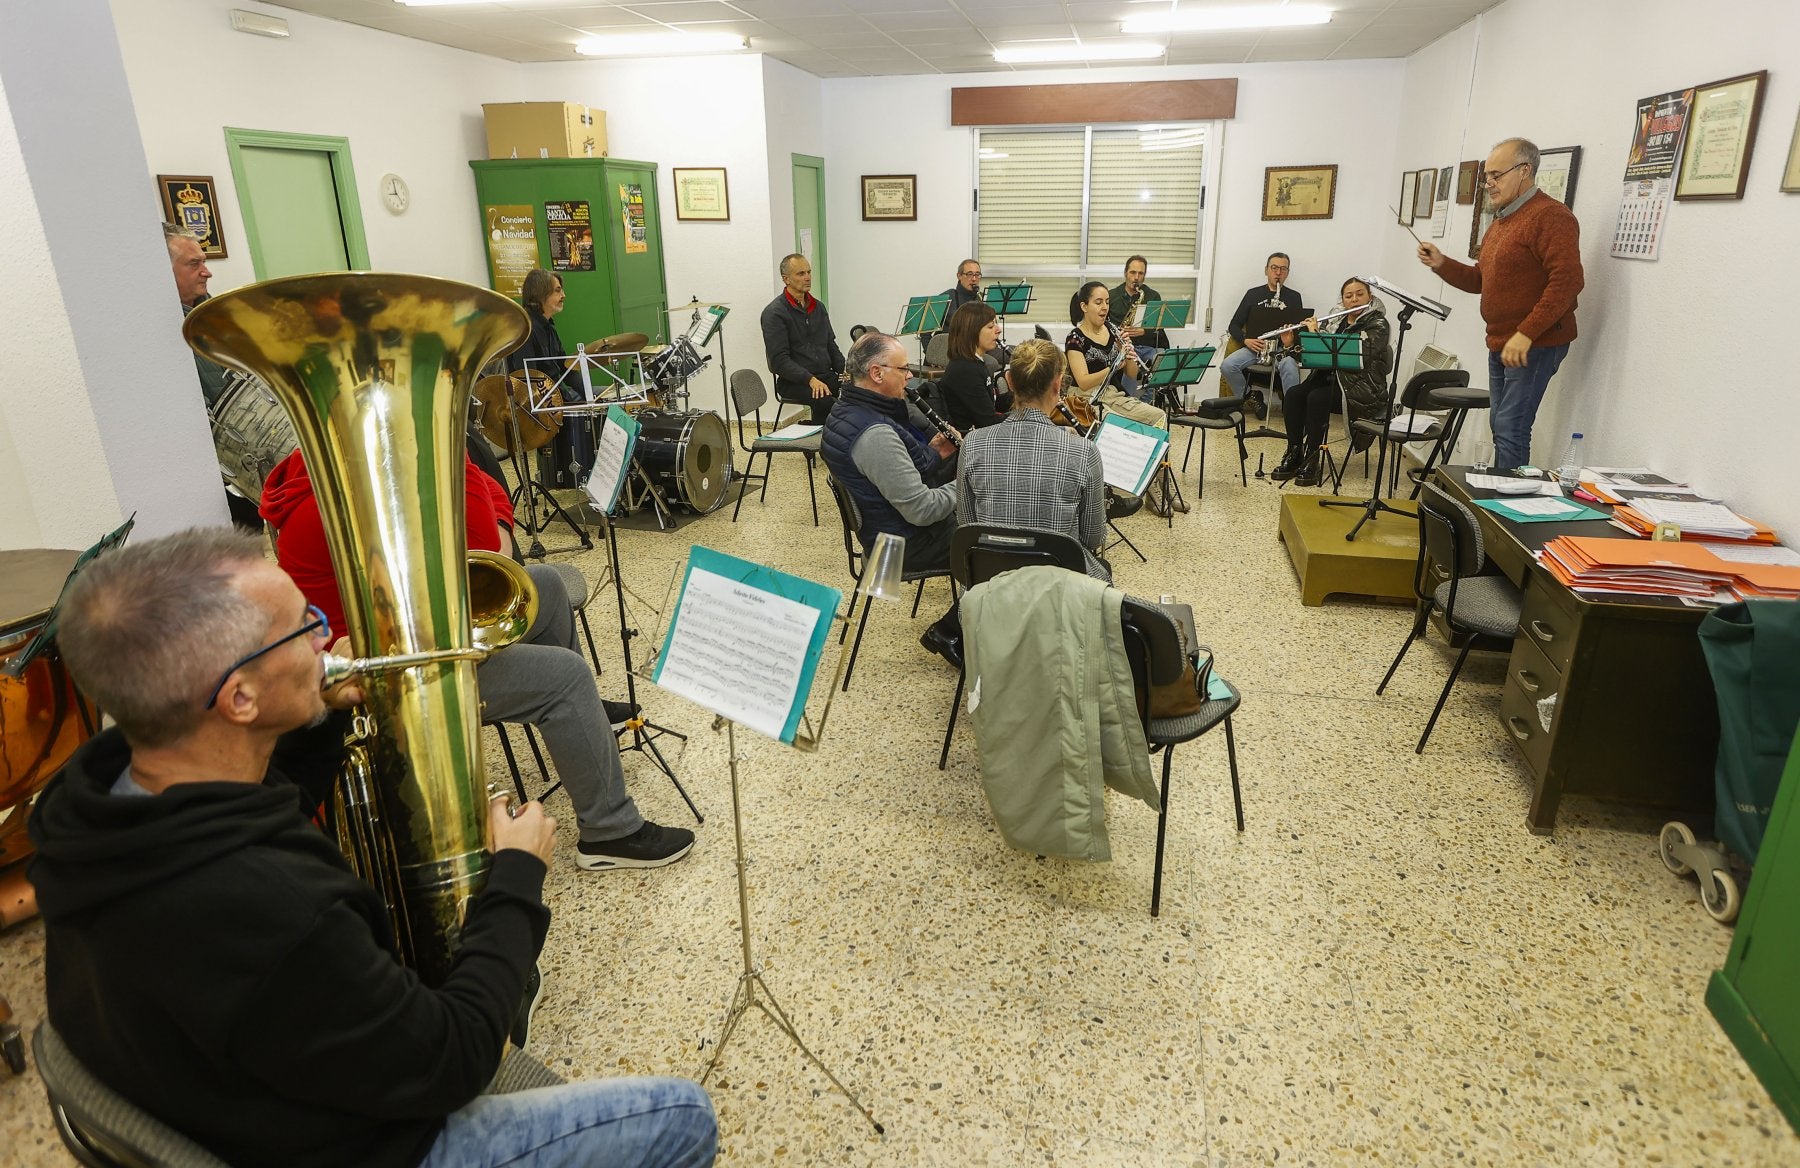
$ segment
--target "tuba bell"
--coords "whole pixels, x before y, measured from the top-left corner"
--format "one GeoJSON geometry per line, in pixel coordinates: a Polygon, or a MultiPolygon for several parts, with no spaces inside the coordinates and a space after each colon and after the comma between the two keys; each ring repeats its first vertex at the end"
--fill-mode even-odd
{"type": "Polygon", "coordinates": [[[327,675],[361,672],[366,705],[356,715],[357,737],[337,800],[358,812],[358,823],[340,823],[340,834],[362,838],[351,862],[388,900],[400,954],[428,984],[441,983],[455,951],[469,901],[481,889],[487,869],[487,798],[474,663],[527,628],[536,599],[523,570],[500,556],[470,558],[466,545],[464,467],[468,401],[480,368],[521,343],[530,329],[524,310],[496,292],[439,278],[383,273],[332,273],[267,280],[208,300],[188,314],[182,331],[190,347],[223,366],[256,376],[271,388],[291,419],[316,492],[356,661],[327,663],[327,675]]]}

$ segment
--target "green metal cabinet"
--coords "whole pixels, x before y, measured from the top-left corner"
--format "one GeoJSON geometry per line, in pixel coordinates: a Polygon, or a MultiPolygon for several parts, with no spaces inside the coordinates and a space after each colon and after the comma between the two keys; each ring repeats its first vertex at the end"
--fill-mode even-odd
{"type": "MultiPolygon", "coordinates": [[[[594,271],[561,270],[567,297],[565,309],[555,323],[567,347],[624,332],[642,332],[654,343],[667,341],[669,327],[655,164],[610,158],[582,159],[476,160],[470,163],[476,179],[478,231],[488,231],[485,208],[496,205],[533,207],[540,266],[553,270],[550,229],[545,203],[580,201],[590,205],[594,271]],[[642,240],[628,240],[627,193],[635,189],[643,196],[642,240]]],[[[492,256],[484,241],[491,287],[500,287],[492,256]]]]}
{"type": "Polygon", "coordinates": [[[1712,975],[1706,997],[1707,1005],[1790,1123],[1800,1131],[1800,990],[1800,862],[1800,737],[1795,736],[1725,966],[1712,975]]]}

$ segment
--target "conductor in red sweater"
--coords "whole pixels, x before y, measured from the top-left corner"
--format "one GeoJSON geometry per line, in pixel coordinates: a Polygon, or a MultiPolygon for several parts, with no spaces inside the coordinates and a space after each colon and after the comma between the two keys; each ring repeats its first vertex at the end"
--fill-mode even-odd
{"type": "Polygon", "coordinates": [[[1455,288],[1480,295],[1489,351],[1491,418],[1497,467],[1510,468],[1529,464],[1532,429],[1540,401],[1577,334],[1574,311],[1584,280],[1579,248],[1579,223],[1569,209],[1535,185],[1540,157],[1539,147],[1519,137],[1497,143],[1485,163],[1484,182],[1488,203],[1498,209],[1473,266],[1446,257],[1434,243],[1420,243],[1417,258],[1455,288]]]}

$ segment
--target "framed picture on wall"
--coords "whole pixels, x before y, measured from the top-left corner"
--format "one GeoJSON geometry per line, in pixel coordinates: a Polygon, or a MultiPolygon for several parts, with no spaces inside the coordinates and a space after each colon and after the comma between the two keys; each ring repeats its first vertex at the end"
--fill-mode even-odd
{"type": "Polygon", "coordinates": [[[1783,192],[1800,193],[1800,114],[1797,114],[1795,129],[1793,134],[1780,188],[1783,192]]]}
{"type": "Polygon", "coordinates": [[[214,181],[212,176],[157,175],[157,183],[166,222],[189,229],[199,238],[208,259],[229,258],[218,217],[214,181]]]}
{"type": "Polygon", "coordinates": [[[1415,222],[1431,218],[1437,172],[1435,168],[1425,168],[1418,171],[1414,202],[1413,214],[1415,222]]]}
{"type": "Polygon", "coordinates": [[[1440,202],[1448,200],[1450,196],[1456,167],[1446,166],[1439,169],[1435,199],[1440,202]]]}
{"type": "Polygon", "coordinates": [[[1480,186],[1479,174],[1482,163],[1474,160],[1461,162],[1458,168],[1456,201],[1460,205],[1470,205],[1475,202],[1477,192],[1480,186]]]}
{"type": "Polygon", "coordinates": [[[730,221],[727,171],[725,167],[715,168],[672,168],[672,176],[675,190],[677,219],[683,221],[730,221]]]}
{"type": "Polygon", "coordinates": [[[1581,153],[1581,146],[1542,149],[1536,181],[1537,186],[1547,194],[1572,208],[1581,153]]]}
{"type": "Polygon", "coordinates": [[[1674,196],[1676,200],[1739,199],[1743,197],[1768,74],[1765,70],[1696,87],[1690,114],[1689,126],[1674,196]]]}
{"type": "Polygon", "coordinates": [[[1262,220],[1315,220],[1332,218],[1335,204],[1335,191],[1338,169],[1336,163],[1308,166],[1266,167],[1262,220]]]}
{"type": "Polygon", "coordinates": [[[861,179],[862,199],[862,220],[867,221],[917,221],[916,196],[916,175],[862,175],[861,179]]]}
{"type": "Polygon", "coordinates": [[[1403,172],[1401,189],[1397,211],[1399,223],[1403,226],[1410,226],[1415,220],[1414,205],[1416,200],[1418,183],[1418,171],[1403,172]]]}
{"type": "Polygon", "coordinates": [[[1472,216],[1468,255],[1471,260],[1479,259],[1481,244],[1494,219],[1494,209],[1487,199],[1485,190],[1477,194],[1476,210],[1472,216]]]}

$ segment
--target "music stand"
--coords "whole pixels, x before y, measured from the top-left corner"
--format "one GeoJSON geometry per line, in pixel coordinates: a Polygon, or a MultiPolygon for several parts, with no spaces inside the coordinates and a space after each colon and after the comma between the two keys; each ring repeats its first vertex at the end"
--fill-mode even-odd
{"type": "Polygon", "coordinates": [[[1168,348],[1159,353],[1145,377],[1145,383],[1155,391],[1156,403],[1168,413],[1186,412],[1185,392],[1177,396],[1176,391],[1199,383],[1209,368],[1216,353],[1216,346],[1207,345],[1191,348],[1168,348]]]}
{"type": "Polygon", "coordinates": [[[921,346],[920,364],[925,364],[924,354],[927,338],[943,329],[948,313],[950,297],[946,294],[910,297],[903,309],[894,333],[895,336],[914,335],[921,346]]]}
{"type": "Polygon", "coordinates": [[[542,560],[549,554],[540,536],[557,517],[563,520],[577,536],[582,550],[592,550],[593,542],[587,532],[532,472],[533,457],[524,451],[516,405],[510,388],[513,377],[526,377],[528,386],[533,375],[529,372],[501,374],[507,379],[506,405],[509,444],[508,455],[520,484],[508,493],[516,517],[522,516],[528,541],[522,554],[527,558],[542,560]],[[539,506],[548,511],[541,520],[538,515],[539,506]]]}
{"type": "MultiPolygon", "coordinates": [[[[818,751],[851,646],[840,636],[835,665],[829,671],[820,667],[832,626],[849,627],[848,610],[840,611],[841,592],[696,545],[675,572],[662,610],[672,614],[662,640],[653,646],[643,669],[643,677],[716,713],[712,729],[726,731],[734,823],[741,970],[717,1042],[698,1079],[704,1085],[718,1065],[742,1018],[753,1008],[761,1011],[871,1124],[878,1135],[886,1129],[800,1037],[793,1022],[773,994],[755,958],[752,943],[739,763],[742,757],[735,736],[740,721],[717,707],[726,704],[679,681],[665,668],[671,657],[671,642],[690,634],[677,632],[695,570],[723,576],[732,590],[761,594],[765,602],[791,609],[810,609],[820,616],[806,642],[805,664],[800,670],[785,724],[760,726],[762,733],[805,753],[818,751]]],[[[731,679],[722,674],[743,664],[729,645],[721,647],[708,633],[699,633],[699,642],[724,652],[706,654],[714,690],[729,689],[731,679]]]]}
{"type": "MultiPolygon", "coordinates": [[[[1340,371],[1359,371],[1363,369],[1362,336],[1356,333],[1324,333],[1302,332],[1299,336],[1300,352],[1298,363],[1303,370],[1329,370],[1334,376],[1340,371]]],[[[1347,441],[1344,463],[1340,466],[1325,443],[1324,454],[1331,472],[1334,493],[1339,488],[1350,457],[1349,444],[1351,419],[1346,404],[1343,408],[1347,441]]],[[[1340,400],[1347,401],[1339,384],[1340,400]]]]}
{"type": "Polygon", "coordinates": [[[1003,342],[1007,316],[1026,314],[1033,298],[1033,289],[1031,284],[1024,282],[1013,284],[993,284],[983,290],[983,302],[993,309],[1000,321],[1003,342]]]}
{"type": "MultiPolygon", "coordinates": [[[[592,510],[598,517],[605,533],[608,550],[607,574],[615,592],[628,700],[633,709],[637,709],[636,684],[630,640],[640,632],[629,623],[614,516],[628,469],[636,465],[633,456],[638,424],[615,405],[606,413],[594,474],[590,476],[587,487],[592,510]],[[623,441],[614,441],[611,431],[623,435],[623,441]]],[[[674,785],[698,823],[704,823],[703,816],[655,742],[658,737],[673,736],[685,744],[687,735],[635,715],[627,724],[633,740],[620,750],[635,750],[649,757],[674,785]]]]}
{"type": "MultiPolygon", "coordinates": [[[[1421,310],[1441,320],[1447,319],[1451,309],[1439,302],[1415,295],[1376,277],[1362,277],[1362,282],[1373,292],[1384,292],[1403,305],[1397,314],[1398,326],[1390,385],[1382,421],[1384,429],[1393,421],[1398,393],[1404,339],[1414,313],[1421,310]]],[[[1378,456],[1369,499],[1360,502],[1346,499],[1320,499],[1320,506],[1361,507],[1366,513],[1345,536],[1346,541],[1354,541],[1364,524],[1385,512],[1416,520],[1416,514],[1389,505],[1382,497],[1382,484],[1389,447],[1399,445],[1384,439],[1378,456]]]]}
{"type": "Polygon", "coordinates": [[[1161,348],[1168,349],[1166,329],[1185,327],[1192,309],[1192,299],[1172,299],[1145,302],[1136,309],[1141,319],[1137,326],[1145,330],[1146,335],[1161,334],[1161,338],[1165,343],[1161,348]]]}

